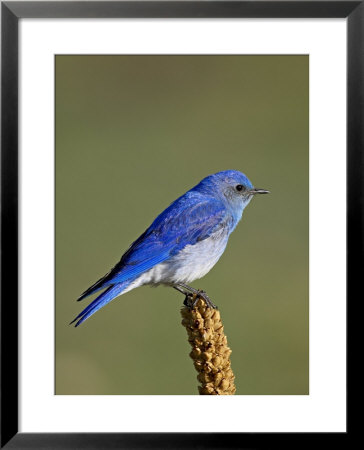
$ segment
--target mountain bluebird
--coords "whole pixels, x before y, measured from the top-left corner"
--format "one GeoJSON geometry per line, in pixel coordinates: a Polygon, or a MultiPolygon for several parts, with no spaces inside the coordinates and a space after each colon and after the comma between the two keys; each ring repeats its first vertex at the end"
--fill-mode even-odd
{"type": "Polygon", "coordinates": [[[166,285],[174,287],[185,295],[197,294],[197,298],[202,297],[209,307],[215,307],[205,292],[189,287],[188,283],[200,278],[209,272],[224,252],[229,236],[235,228],[242,216],[243,211],[255,194],[266,194],[270,191],[255,188],[246,176],[239,171],[227,170],[206,177],[198,184],[176,200],[156,218],[149,228],[132,244],[112,270],[83,293],[78,300],[82,299],[103,289],[105,290],[70,323],[77,321],[76,327],[116,297],[142,285],[166,285]]]}

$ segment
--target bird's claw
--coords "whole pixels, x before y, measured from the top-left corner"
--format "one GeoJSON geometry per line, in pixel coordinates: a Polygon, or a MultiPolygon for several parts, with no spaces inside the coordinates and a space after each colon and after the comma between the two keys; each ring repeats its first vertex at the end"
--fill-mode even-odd
{"type": "Polygon", "coordinates": [[[199,290],[197,295],[197,299],[200,298],[204,299],[205,303],[206,303],[207,307],[214,309],[218,309],[218,308],[211,300],[208,296],[206,292],[202,290],[199,290]]]}
{"type": "Polygon", "coordinates": [[[196,294],[187,294],[183,303],[183,304],[191,309],[195,307],[199,299],[202,298],[205,302],[207,307],[214,309],[218,309],[218,308],[211,300],[208,296],[206,292],[202,290],[198,290],[196,294]]]}
{"type": "Polygon", "coordinates": [[[186,294],[185,298],[183,302],[184,305],[191,309],[194,305],[193,298],[193,294],[186,294]]]}

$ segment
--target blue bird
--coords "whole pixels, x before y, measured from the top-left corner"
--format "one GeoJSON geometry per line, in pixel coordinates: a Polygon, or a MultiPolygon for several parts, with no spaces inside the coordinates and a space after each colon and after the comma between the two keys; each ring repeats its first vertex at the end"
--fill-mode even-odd
{"type": "Polygon", "coordinates": [[[116,297],[142,285],[170,285],[187,296],[197,293],[197,298],[202,297],[210,307],[216,308],[205,292],[189,287],[189,283],[206,275],[217,262],[225,250],[230,235],[240,221],[244,209],[256,194],[265,194],[270,192],[263,189],[255,189],[247,177],[239,171],[229,170],[207,176],[197,185],[176,200],[156,218],[149,228],[133,243],[110,272],[90,287],[79,297],[79,301],[92,294],[104,289],[102,293],[81,312],[71,323],[77,322],[76,327],[116,297]]]}

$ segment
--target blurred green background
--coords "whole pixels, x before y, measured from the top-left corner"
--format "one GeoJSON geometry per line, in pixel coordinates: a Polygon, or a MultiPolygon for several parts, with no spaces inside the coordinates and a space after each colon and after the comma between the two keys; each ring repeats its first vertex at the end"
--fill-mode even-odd
{"type": "Polygon", "coordinates": [[[122,254],[164,208],[208,174],[227,169],[244,171],[256,187],[269,189],[272,194],[254,199],[244,212],[243,219],[231,237],[225,253],[211,272],[193,285],[206,291],[219,307],[232,353],[232,367],[236,376],[237,394],[308,394],[308,125],[308,56],[56,56],[56,394],[197,394],[197,374],[188,355],[190,349],[180,315],[183,297],[171,288],[142,287],[116,299],[77,329],[67,325],[90,301],[76,302],[77,297],[118,262],[122,254]]]}

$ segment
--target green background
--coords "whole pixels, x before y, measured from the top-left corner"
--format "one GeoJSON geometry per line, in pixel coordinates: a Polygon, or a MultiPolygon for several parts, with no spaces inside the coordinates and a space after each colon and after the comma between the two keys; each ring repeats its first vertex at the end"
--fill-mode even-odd
{"type": "Polygon", "coordinates": [[[56,394],[197,394],[196,372],[188,355],[190,350],[180,316],[183,297],[171,288],[138,288],[115,300],[77,328],[67,325],[90,301],[76,302],[77,297],[116,263],[128,247],[172,201],[209,174],[226,169],[243,171],[256,187],[269,189],[272,194],[255,198],[245,210],[242,221],[231,236],[225,253],[210,273],[191,285],[205,290],[219,307],[232,353],[232,367],[236,376],[237,394],[308,394],[308,56],[56,56],[56,394]]]}

